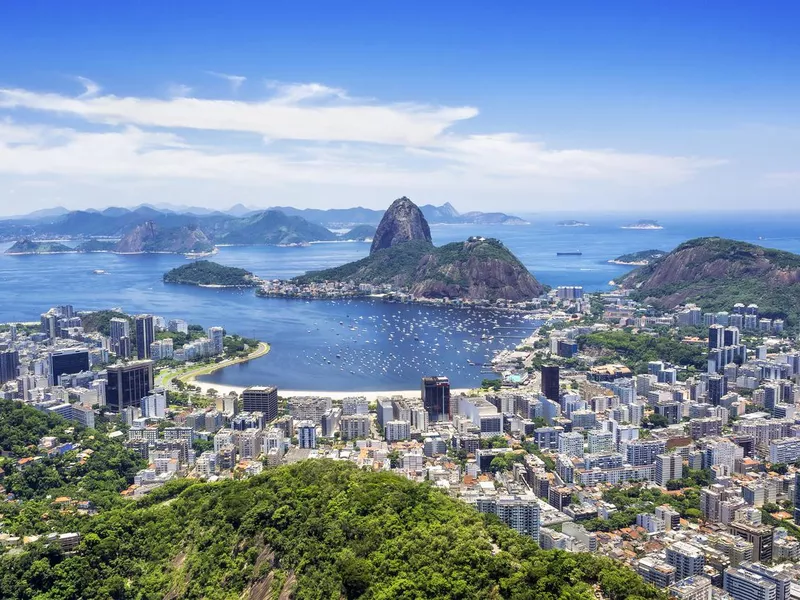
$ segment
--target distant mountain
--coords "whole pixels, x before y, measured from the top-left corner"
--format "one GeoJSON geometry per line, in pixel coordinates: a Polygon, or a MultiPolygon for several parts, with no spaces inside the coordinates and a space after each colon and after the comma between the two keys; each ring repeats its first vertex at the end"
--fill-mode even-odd
{"type": "Polygon", "coordinates": [[[61,216],[71,211],[61,206],[47,209],[42,209],[23,215],[10,217],[10,220],[33,220],[50,219],[61,216]]]}
{"type": "Polygon", "coordinates": [[[229,221],[223,224],[221,230],[216,232],[215,238],[219,243],[228,244],[290,244],[314,241],[331,241],[337,239],[336,235],[324,227],[310,222],[300,217],[287,215],[281,211],[273,210],[268,210],[243,218],[229,221]]]}
{"type": "Polygon", "coordinates": [[[239,203],[222,212],[237,217],[243,217],[259,211],[255,209],[250,208],[240,203],[239,203]]]}
{"type": "Polygon", "coordinates": [[[115,247],[115,251],[119,253],[189,253],[208,252],[213,250],[214,246],[208,238],[199,228],[191,227],[161,228],[150,220],[137,227],[123,238],[115,247]]]}
{"type": "Polygon", "coordinates": [[[366,258],[331,269],[309,273],[293,280],[301,284],[317,281],[347,281],[376,285],[387,284],[408,290],[416,296],[434,298],[455,298],[494,301],[498,299],[517,301],[532,299],[542,294],[544,288],[512,253],[499,240],[476,237],[435,248],[431,242],[429,227],[421,210],[406,197],[395,201],[386,212],[375,234],[370,255],[366,258]]]}
{"type": "Polygon", "coordinates": [[[22,239],[15,243],[5,251],[5,254],[12,255],[41,254],[53,254],[74,253],[75,249],[57,242],[45,242],[33,241],[29,239],[22,239]]]}
{"type": "Polygon", "coordinates": [[[730,310],[735,303],[757,304],[761,313],[771,316],[788,318],[794,326],[800,324],[800,255],[739,241],[715,237],[692,239],[680,245],[673,251],[645,266],[637,268],[620,280],[622,286],[632,290],[635,299],[667,309],[689,302],[711,311],[730,310]]]}
{"type": "Polygon", "coordinates": [[[110,240],[102,240],[92,239],[81,243],[76,248],[77,251],[82,253],[103,252],[115,252],[118,242],[110,240]]]}
{"type": "Polygon", "coordinates": [[[375,235],[376,231],[376,227],[369,225],[358,225],[346,232],[339,235],[342,240],[346,240],[371,241],[375,235]]]}

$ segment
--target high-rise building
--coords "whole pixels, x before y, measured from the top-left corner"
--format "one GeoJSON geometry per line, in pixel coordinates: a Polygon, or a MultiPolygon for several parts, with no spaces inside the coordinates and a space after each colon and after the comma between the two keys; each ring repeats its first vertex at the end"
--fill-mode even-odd
{"type": "Polygon", "coordinates": [[[713,374],[708,376],[707,385],[707,391],[708,403],[714,406],[719,406],[721,402],[721,398],[727,393],[727,379],[721,375],[713,374]]]}
{"type": "Polygon", "coordinates": [[[149,395],[154,386],[153,371],[153,362],[149,360],[142,360],[122,364],[112,365],[107,368],[108,383],[106,387],[106,405],[111,411],[120,412],[130,407],[140,407],[142,398],[149,395]]]}
{"type": "Polygon", "coordinates": [[[724,333],[725,329],[722,325],[714,324],[709,327],[708,334],[708,349],[711,350],[718,348],[722,348],[724,345],[724,333]]]}
{"type": "Polygon", "coordinates": [[[278,409],[278,393],[277,388],[273,386],[267,387],[250,387],[243,390],[242,394],[243,410],[246,412],[259,412],[265,414],[265,421],[271,421],[277,417],[278,409]]]}
{"type": "Polygon", "coordinates": [[[296,431],[298,439],[298,444],[300,448],[307,449],[311,449],[316,448],[316,426],[312,420],[302,420],[297,423],[296,427],[296,431]]]}
{"type": "Polygon", "coordinates": [[[682,458],[679,453],[674,452],[669,454],[663,454],[657,455],[655,463],[656,467],[656,483],[665,488],[668,481],[682,478],[682,458]]]}
{"type": "Polygon", "coordinates": [[[62,375],[73,375],[84,371],[88,371],[90,367],[89,356],[89,351],[85,348],[70,348],[51,352],[49,356],[49,382],[52,386],[58,383],[58,378],[62,375]]]}
{"type": "Polygon", "coordinates": [[[531,536],[538,544],[541,517],[539,504],[535,496],[528,497],[507,495],[480,497],[476,499],[476,507],[479,512],[495,514],[498,518],[521,534],[531,536]]]}
{"type": "Polygon", "coordinates": [[[369,414],[364,415],[360,414],[352,415],[342,416],[340,423],[341,436],[343,440],[348,440],[369,437],[371,419],[369,414]]]}
{"type": "Polygon", "coordinates": [[[740,330],[736,327],[727,327],[724,331],[724,339],[723,337],[724,346],[738,346],[740,343],[740,330]]]}
{"type": "Polygon", "coordinates": [[[208,337],[211,343],[213,355],[217,355],[222,354],[224,350],[224,329],[221,327],[210,327],[207,332],[208,337]]]}
{"type": "Polygon", "coordinates": [[[423,377],[421,389],[423,406],[428,414],[430,422],[449,420],[452,416],[449,378],[440,376],[435,376],[431,377],[423,377]]]}
{"type": "Polygon", "coordinates": [[[155,334],[154,319],[152,315],[139,315],[135,317],[136,331],[137,358],[144,359],[150,358],[150,346],[155,340],[155,334]]]}
{"type": "Polygon", "coordinates": [[[795,474],[794,487],[794,522],[800,526],[800,472],[795,474]]]}
{"type": "Polygon", "coordinates": [[[759,575],[741,568],[736,568],[730,567],[724,571],[723,588],[734,600],[777,600],[777,588],[776,584],[759,575]]]}
{"type": "Polygon", "coordinates": [[[111,350],[120,357],[125,358],[130,358],[130,324],[127,318],[114,317],[109,321],[111,346],[111,350]],[[126,338],[128,341],[124,345],[121,338],[126,338]]]}
{"type": "Polygon", "coordinates": [[[760,576],[772,583],[776,585],[776,600],[789,600],[791,593],[792,576],[782,571],[765,566],[761,563],[749,561],[744,561],[739,565],[741,569],[760,576]]]}
{"type": "Polygon", "coordinates": [[[559,401],[560,386],[559,373],[559,367],[556,365],[546,365],[541,367],[541,390],[545,397],[555,402],[559,401]]]}
{"type": "Polygon", "coordinates": [[[407,421],[399,421],[394,420],[386,422],[384,428],[385,440],[390,443],[397,441],[405,440],[410,438],[410,423],[407,421]]]}
{"type": "Polygon", "coordinates": [[[6,383],[6,382],[16,378],[18,374],[19,362],[19,355],[17,350],[10,349],[0,352],[0,384],[6,383]]]}
{"type": "Polygon", "coordinates": [[[701,549],[688,543],[679,541],[666,548],[666,562],[676,568],[675,576],[677,581],[693,576],[702,574],[705,563],[704,555],[701,549]]]}

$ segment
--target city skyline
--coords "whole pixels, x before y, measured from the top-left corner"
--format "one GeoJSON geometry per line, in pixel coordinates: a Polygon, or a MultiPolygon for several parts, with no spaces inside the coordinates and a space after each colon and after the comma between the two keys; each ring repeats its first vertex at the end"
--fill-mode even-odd
{"type": "Polygon", "coordinates": [[[240,202],[258,208],[279,205],[321,208],[357,206],[380,207],[390,198],[407,195],[425,203],[453,202],[460,210],[501,210],[520,213],[608,208],[622,211],[648,204],[668,210],[695,210],[722,203],[731,210],[747,208],[767,195],[775,208],[794,208],[793,185],[798,180],[796,86],[792,81],[798,50],[789,25],[797,8],[780,2],[769,11],[726,5],[724,11],[682,3],[665,8],[623,3],[601,8],[582,2],[566,7],[515,7],[507,13],[443,4],[427,8],[422,21],[414,7],[343,11],[313,3],[277,8],[248,5],[246,13],[220,12],[208,3],[195,3],[189,17],[177,5],[153,11],[153,5],[75,11],[48,6],[48,19],[40,19],[35,4],[10,8],[0,28],[0,52],[20,58],[0,67],[0,212],[12,215],[21,203],[33,210],[63,205],[70,209],[166,202],[209,207],[240,202]]]}

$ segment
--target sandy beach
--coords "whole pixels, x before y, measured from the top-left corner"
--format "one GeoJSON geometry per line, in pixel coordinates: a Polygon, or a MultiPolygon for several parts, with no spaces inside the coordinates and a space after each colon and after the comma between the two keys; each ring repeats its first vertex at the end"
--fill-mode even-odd
{"type": "MultiPolygon", "coordinates": [[[[318,390],[314,391],[304,390],[284,390],[279,388],[278,392],[280,397],[288,398],[293,397],[314,396],[329,397],[335,400],[340,400],[347,397],[362,396],[366,397],[371,403],[382,397],[400,396],[411,398],[419,398],[421,394],[420,389],[412,390],[378,391],[322,391],[318,390]]],[[[226,395],[232,392],[240,394],[246,387],[223,385],[203,382],[194,380],[192,384],[200,387],[204,393],[209,389],[215,389],[221,395],[226,395]]],[[[470,392],[468,388],[461,389],[451,389],[451,395],[455,395],[470,392]]]]}

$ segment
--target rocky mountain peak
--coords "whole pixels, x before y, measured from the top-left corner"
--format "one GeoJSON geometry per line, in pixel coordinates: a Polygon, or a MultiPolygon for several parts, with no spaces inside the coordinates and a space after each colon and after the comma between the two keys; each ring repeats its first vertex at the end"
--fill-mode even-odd
{"type": "Polygon", "coordinates": [[[421,210],[411,200],[404,196],[394,201],[383,216],[373,238],[370,254],[409,241],[425,241],[431,244],[432,240],[429,226],[421,210]]]}

